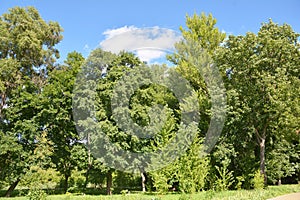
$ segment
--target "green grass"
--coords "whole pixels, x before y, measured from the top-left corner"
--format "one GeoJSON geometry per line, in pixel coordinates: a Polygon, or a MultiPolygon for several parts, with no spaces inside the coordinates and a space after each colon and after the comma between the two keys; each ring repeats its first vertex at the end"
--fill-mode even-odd
{"type": "MultiPolygon", "coordinates": [[[[296,185],[289,185],[275,186],[271,186],[264,190],[251,190],[229,191],[218,192],[212,191],[207,191],[194,194],[190,195],[190,194],[185,195],[181,194],[167,194],[163,195],[155,194],[137,194],[117,195],[110,196],[100,195],[95,195],[95,196],[79,194],[53,195],[47,197],[47,200],[108,200],[202,200],[200,199],[209,200],[249,200],[247,199],[254,200],[261,200],[268,199],[273,197],[296,192],[300,192],[300,184],[296,185]]],[[[26,200],[29,198],[23,197],[16,197],[14,198],[0,198],[0,199],[13,200],[26,200]]]]}

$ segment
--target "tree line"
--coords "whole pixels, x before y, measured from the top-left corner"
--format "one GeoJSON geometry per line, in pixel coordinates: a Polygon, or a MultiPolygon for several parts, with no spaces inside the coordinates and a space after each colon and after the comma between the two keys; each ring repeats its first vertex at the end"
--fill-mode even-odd
{"type": "MultiPolygon", "coordinates": [[[[210,14],[186,16],[186,28],[180,27],[183,39],[176,44],[176,51],[166,57],[174,66],[170,68],[164,65],[148,65],[130,52],[111,53],[98,48],[92,51],[88,58],[84,58],[80,52],[70,52],[62,65],[56,62],[59,57],[59,50],[55,47],[63,38],[62,34],[63,30],[58,22],[45,22],[34,7],[15,7],[0,16],[0,181],[2,188],[6,188],[5,196],[10,196],[18,184],[30,188],[62,188],[62,192],[81,190],[91,187],[105,188],[107,194],[112,194],[114,188],[164,192],[171,190],[189,193],[207,190],[247,189],[265,187],[269,184],[296,183],[300,180],[299,156],[300,152],[300,123],[300,54],[299,35],[287,24],[280,25],[270,20],[262,25],[257,33],[248,32],[244,35],[226,35],[216,27],[216,19],[210,14]],[[94,66],[95,73],[101,75],[102,66],[107,67],[107,73],[96,81],[94,91],[80,87],[78,91],[83,97],[94,93],[96,123],[115,145],[127,151],[136,152],[157,151],[166,147],[178,132],[185,134],[196,133],[195,137],[185,153],[163,168],[155,171],[142,171],[137,175],[120,171],[106,165],[100,157],[96,157],[83,141],[78,130],[89,132],[90,122],[88,118],[81,119],[80,128],[75,123],[73,109],[75,104],[84,111],[89,110],[89,103],[81,99],[74,99],[74,87],[83,66],[94,66]],[[123,75],[130,72],[138,73],[142,70],[149,70],[149,76],[156,71],[167,68],[172,73],[178,73],[186,79],[195,92],[200,116],[199,124],[183,129],[180,123],[181,117],[180,103],[174,94],[169,89],[158,84],[148,84],[138,89],[131,97],[123,100],[130,102],[128,109],[131,119],[140,126],[146,126],[152,123],[148,113],[157,103],[164,108],[165,122],[153,138],[142,139],[127,133],[119,128],[112,112],[112,99],[116,85],[123,75]],[[199,66],[207,65],[208,60],[216,66],[226,88],[226,118],[223,130],[211,152],[202,156],[198,156],[205,148],[205,136],[208,130],[212,116],[211,92],[199,66]]],[[[125,159],[109,150],[105,157],[113,157],[126,166],[125,159]]],[[[127,89],[119,87],[119,91],[122,95],[127,89]]],[[[132,78],[131,83],[138,83],[139,79],[132,78]]],[[[149,129],[157,130],[156,126],[150,126],[149,129]]]]}

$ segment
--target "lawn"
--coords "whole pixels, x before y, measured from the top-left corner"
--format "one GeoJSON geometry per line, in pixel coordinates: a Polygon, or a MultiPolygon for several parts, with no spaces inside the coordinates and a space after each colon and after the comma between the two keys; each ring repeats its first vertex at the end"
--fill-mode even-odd
{"type": "MultiPolygon", "coordinates": [[[[268,186],[268,189],[262,190],[250,190],[228,191],[219,192],[211,191],[207,191],[194,194],[190,195],[190,194],[186,195],[180,194],[167,194],[163,195],[155,194],[137,194],[117,195],[109,196],[99,195],[91,196],[93,195],[76,194],[54,195],[47,196],[47,200],[97,200],[157,200],[199,200],[203,199],[208,200],[244,200],[248,199],[253,200],[260,200],[267,199],[289,193],[300,192],[300,184],[297,185],[268,186]]],[[[0,199],[11,200],[27,200],[27,197],[17,197],[13,198],[0,198],[0,199]]]]}

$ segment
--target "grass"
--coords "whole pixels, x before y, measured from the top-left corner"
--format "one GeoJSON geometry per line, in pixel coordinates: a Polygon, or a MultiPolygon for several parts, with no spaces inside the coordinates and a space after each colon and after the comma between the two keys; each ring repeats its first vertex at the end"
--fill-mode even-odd
{"type": "MultiPolygon", "coordinates": [[[[116,195],[111,196],[99,195],[93,195],[76,194],[54,195],[47,196],[47,200],[97,200],[157,200],[202,200],[200,199],[209,200],[263,200],[282,195],[290,193],[300,192],[300,184],[297,185],[268,186],[268,189],[262,190],[250,190],[228,191],[219,192],[211,191],[206,191],[194,194],[167,194],[163,195],[155,194],[138,194],[116,195]]],[[[23,197],[17,197],[13,198],[0,198],[4,200],[26,200],[29,198],[23,197]]]]}

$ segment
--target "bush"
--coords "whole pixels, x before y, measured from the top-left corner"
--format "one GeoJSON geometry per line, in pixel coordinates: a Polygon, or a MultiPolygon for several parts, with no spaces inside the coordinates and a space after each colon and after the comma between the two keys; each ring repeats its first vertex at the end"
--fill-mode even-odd
{"type": "Polygon", "coordinates": [[[257,170],[254,175],[253,181],[253,185],[254,189],[263,189],[264,187],[264,177],[260,172],[260,170],[257,170]]]}
{"type": "Polygon", "coordinates": [[[27,196],[29,199],[30,200],[46,200],[47,194],[46,196],[46,192],[40,189],[32,189],[30,190],[29,191],[29,192],[27,196]]]}
{"type": "Polygon", "coordinates": [[[229,159],[226,159],[221,162],[222,166],[221,167],[217,166],[215,166],[218,175],[216,175],[216,179],[217,179],[214,185],[215,190],[220,191],[224,191],[229,189],[234,182],[234,180],[233,171],[229,171],[229,167],[230,161],[229,159]]]}
{"type": "Polygon", "coordinates": [[[58,172],[54,169],[53,168],[45,169],[44,169],[39,166],[31,166],[30,169],[25,175],[22,179],[20,183],[20,186],[24,186],[30,188],[41,188],[41,187],[49,189],[54,189],[59,183],[59,179],[60,181],[61,177],[58,172]]]}
{"type": "Polygon", "coordinates": [[[81,189],[84,188],[85,184],[85,172],[83,171],[74,170],[72,173],[72,174],[69,180],[69,190],[72,191],[76,191],[81,189]]]}

